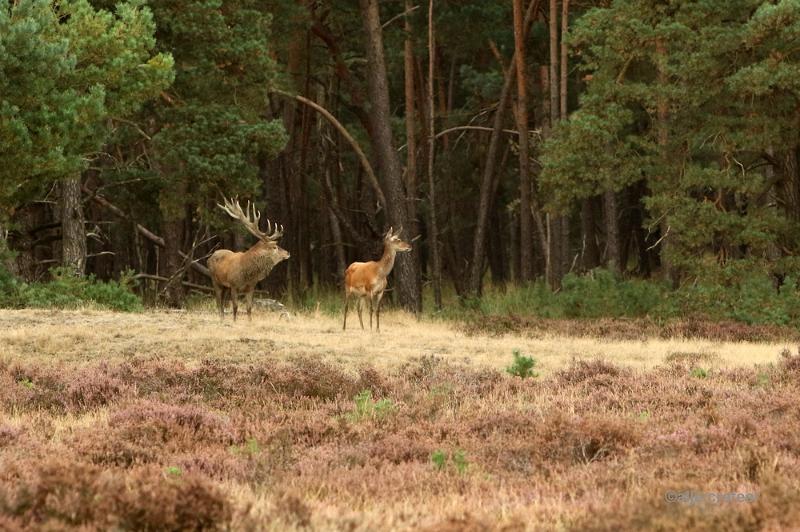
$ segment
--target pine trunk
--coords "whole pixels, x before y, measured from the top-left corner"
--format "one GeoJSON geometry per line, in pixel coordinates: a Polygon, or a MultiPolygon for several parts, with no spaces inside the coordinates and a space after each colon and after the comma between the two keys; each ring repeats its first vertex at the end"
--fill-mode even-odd
{"type": "Polygon", "coordinates": [[[529,169],[527,80],[525,66],[524,26],[522,0],[513,0],[515,56],[517,87],[517,100],[516,117],[518,136],[519,171],[520,179],[519,185],[520,197],[520,277],[523,282],[533,280],[533,250],[531,204],[531,178],[529,169]]]}
{"type": "MultiPolygon", "coordinates": [[[[406,209],[406,196],[403,190],[402,175],[398,157],[394,147],[390,128],[391,118],[387,75],[384,54],[382,30],[379,11],[378,0],[360,0],[361,11],[365,30],[367,65],[367,77],[370,100],[370,117],[373,133],[372,142],[386,195],[389,222],[396,229],[409,223],[406,209]]],[[[413,254],[407,253],[399,256],[394,270],[400,303],[406,309],[416,313],[421,310],[421,300],[418,282],[418,264],[413,254]]]]}
{"type": "Polygon", "coordinates": [[[78,276],[83,276],[85,272],[87,248],[86,234],[84,224],[84,215],[81,200],[81,176],[79,174],[61,181],[60,213],[61,217],[62,241],[62,265],[78,276]]]}
{"type": "Polygon", "coordinates": [[[434,161],[435,153],[435,115],[434,92],[435,56],[436,58],[433,19],[433,0],[429,0],[429,7],[428,20],[429,30],[428,34],[429,54],[428,99],[428,121],[429,125],[428,148],[428,171],[430,210],[430,246],[432,262],[432,278],[436,310],[441,310],[442,306],[441,279],[441,262],[439,253],[437,215],[435,193],[434,161]]]}

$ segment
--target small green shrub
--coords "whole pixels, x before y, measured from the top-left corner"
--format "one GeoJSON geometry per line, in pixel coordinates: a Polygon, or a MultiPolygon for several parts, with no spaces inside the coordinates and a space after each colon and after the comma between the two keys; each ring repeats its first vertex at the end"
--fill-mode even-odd
{"type": "Polygon", "coordinates": [[[453,454],[452,459],[455,467],[459,474],[464,474],[467,470],[469,464],[467,460],[465,451],[461,450],[456,450],[453,454]]]}
{"type": "Polygon", "coordinates": [[[431,455],[431,461],[435,469],[442,472],[447,466],[448,458],[452,461],[453,466],[459,474],[463,474],[467,471],[469,464],[464,450],[458,449],[453,452],[451,456],[448,456],[447,450],[437,449],[431,455]]]}
{"type": "Polygon", "coordinates": [[[533,369],[536,365],[536,361],[534,358],[522,355],[517,348],[513,352],[514,361],[510,367],[506,368],[507,373],[521,378],[538,377],[538,373],[533,369]]]}
{"type": "Polygon", "coordinates": [[[18,281],[0,266],[0,306],[16,308],[22,307],[43,308],[76,308],[87,304],[118,311],[142,311],[142,303],[138,296],[132,292],[133,279],[130,273],[123,274],[119,281],[104,282],[96,280],[93,276],[77,277],[64,267],[51,270],[51,280],[47,282],[25,283],[18,281]]]}
{"type": "Polygon", "coordinates": [[[262,450],[261,446],[256,438],[248,438],[244,444],[238,446],[234,445],[230,447],[231,454],[241,455],[245,455],[254,456],[259,454],[262,450]]]}
{"type": "Polygon", "coordinates": [[[691,370],[691,376],[695,378],[704,379],[708,377],[708,370],[698,367],[696,367],[691,370]]]}
{"type": "Polygon", "coordinates": [[[436,469],[441,471],[445,468],[447,461],[448,457],[446,452],[440,449],[436,449],[431,455],[431,461],[436,469]]]}
{"type": "Polygon", "coordinates": [[[180,477],[182,474],[182,470],[180,467],[174,466],[169,466],[165,468],[165,474],[170,477],[180,477]]]}
{"type": "Polygon", "coordinates": [[[353,411],[346,416],[352,421],[358,421],[364,419],[382,419],[392,412],[395,406],[393,402],[387,398],[376,401],[372,399],[372,392],[369,390],[364,390],[355,396],[354,401],[355,405],[353,411]]]}

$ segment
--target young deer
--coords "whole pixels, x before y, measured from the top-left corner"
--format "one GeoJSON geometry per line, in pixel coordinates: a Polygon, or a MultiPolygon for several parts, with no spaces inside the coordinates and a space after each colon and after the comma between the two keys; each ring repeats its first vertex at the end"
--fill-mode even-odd
{"type": "Polygon", "coordinates": [[[273,226],[267,219],[268,233],[261,232],[259,228],[260,212],[248,202],[247,209],[243,211],[238,201],[224,199],[224,205],[217,205],[229,215],[240,222],[248,231],[260,240],[245,252],[235,252],[225,249],[215,251],[207,262],[216,296],[220,319],[224,319],[224,309],[227,293],[230,292],[234,322],[237,318],[238,294],[245,293],[248,319],[251,319],[253,293],[257,283],[266,277],[275,265],[288,258],[290,254],[276,243],[283,233],[283,226],[273,226]]]}
{"type": "Polygon", "coordinates": [[[387,284],[387,278],[394,265],[396,252],[406,252],[412,249],[411,245],[399,238],[403,228],[393,234],[391,227],[384,237],[384,251],[380,260],[368,262],[355,262],[350,265],[345,272],[344,317],[343,330],[346,330],[346,323],[349,300],[352,294],[359,298],[357,306],[358,316],[362,329],[364,329],[362,314],[363,301],[369,297],[370,327],[372,331],[372,320],[373,308],[376,312],[377,330],[380,331],[380,306],[382,297],[387,284]]]}

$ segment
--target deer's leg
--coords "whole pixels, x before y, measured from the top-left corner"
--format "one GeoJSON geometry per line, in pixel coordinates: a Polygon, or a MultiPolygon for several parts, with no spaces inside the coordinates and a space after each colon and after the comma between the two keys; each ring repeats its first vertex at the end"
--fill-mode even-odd
{"type": "Polygon", "coordinates": [[[251,316],[253,300],[255,286],[248,288],[246,294],[245,292],[246,305],[248,320],[252,322],[252,316],[251,316]]]}
{"type": "Polygon", "coordinates": [[[224,300],[225,288],[213,282],[213,286],[215,294],[215,299],[217,304],[219,316],[221,320],[224,319],[224,306],[225,302],[224,300]]]}
{"type": "Polygon", "coordinates": [[[346,322],[348,309],[349,299],[349,295],[346,290],[345,292],[344,299],[344,313],[343,330],[346,330],[346,322]]]}
{"type": "Polygon", "coordinates": [[[236,290],[231,286],[230,291],[232,306],[233,321],[236,321],[237,317],[238,307],[238,294],[236,290]]]}
{"type": "Polygon", "coordinates": [[[370,294],[369,297],[369,302],[370,322],[370,329],[372,332],[373,326],[373,306],[374,296],[370,294]]]}
{"type": "Polygon", "coordinates": [[[381,293],[376,294],[375,298],[376,300],[376,317],[377,325],[376,329],[379,333],[380,329],[380,308],[383,295],[383,292],[379,292],[381,293]]]}
{"type": "Polygon", "coordinates": [[[364,300],[363,296],[359,296],[358,301],[357,307],[359,320],[362,330],[364,330],[363,319],[362,321],[363,300],[364,300]]]}

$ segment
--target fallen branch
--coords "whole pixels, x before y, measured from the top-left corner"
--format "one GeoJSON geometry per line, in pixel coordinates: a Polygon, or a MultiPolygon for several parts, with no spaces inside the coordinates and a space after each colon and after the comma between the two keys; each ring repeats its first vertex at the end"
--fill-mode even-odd
{"type": "MultiPolygon", "coordinates": [[[[163,238],[155,234],[140,224],[135,222],[130,216],[121,209],[110,202],[106,199],[90,189],[85,185],[83,185],[83,191],[88,194],[93,201],[106,208],[116,215],[135,224],[136,230],[146,238],[161,248],[165,247],[165,243],[163,238]]],[[[199,263],[199,259],[190,261],[190,266],[195,270],[204,275],[210,278],[210,272],[206,267],[199,263]]],[[[189,259],[188,255],[179,250],[179,255],[185,259],[189,259]]]]}

